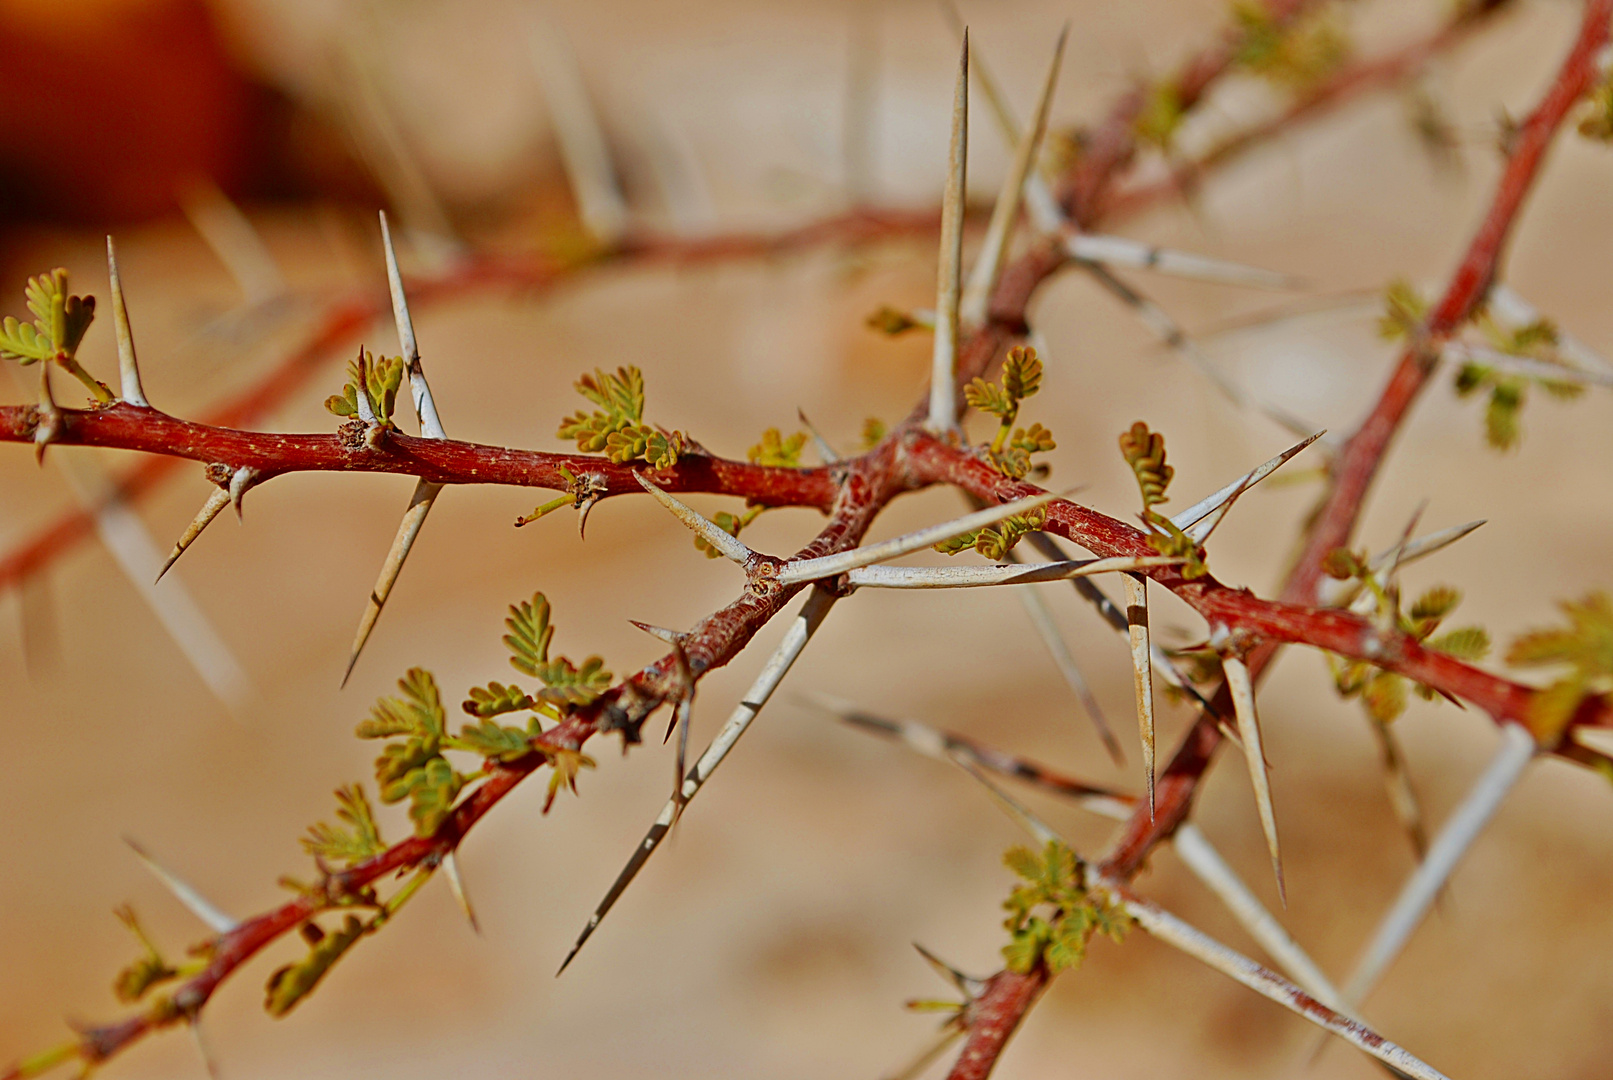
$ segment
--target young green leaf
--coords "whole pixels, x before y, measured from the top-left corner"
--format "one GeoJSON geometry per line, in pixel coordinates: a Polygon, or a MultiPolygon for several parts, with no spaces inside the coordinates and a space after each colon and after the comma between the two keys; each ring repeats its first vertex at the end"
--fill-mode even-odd
{"type": "Polygon", "coordinates": [[[309,828],[309,835],[302,839],[303,848],[316,858],[345,863],[350,866],[385,850],[386,845],[361,784],[339,787],[335,793],[338,805],[336,816],[347,826],[318,823],[309,828]]]}

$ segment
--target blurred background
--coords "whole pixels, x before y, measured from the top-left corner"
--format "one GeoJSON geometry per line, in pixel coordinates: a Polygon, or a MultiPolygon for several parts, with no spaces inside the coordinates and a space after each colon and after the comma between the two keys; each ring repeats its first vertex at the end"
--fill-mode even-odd
{"type": "MultiPolygon", "coordinates": [[[[105,298],[104,234],[114,231],[150,399],[188,417],[257,383],[305,346],[334,303],[385,294],[375,209],[388,206],[406,226],[406,272],[437,273],[463,249],[560,257],[581,245],[534,51],[568,49],[602,120],[636,225],[687,236],[786,229],[862,203],[922,211],[939,201],[956,43],[933,4],[458,0],[0,0],[0,309],[21,315],[24,276],[58,264],[105,298]]],[[[473,833],[460,855],[482,937],[435,882],[379,939],[360,945],[288,1020],[262,1014],[261,982],[302,946],[274,947],[215,997],[205,1027],[224,1076],[878,1076],[931,1039],[935,1020],[901,1004],[947,992],[909,946],[916,940],[971,973],[996,971],[1012,826],[965,776],[825,719],[794,696],[815,689],[953,729],[1098,781],[1140,790],[1126,648],[1067,589],[1046,594],[1131,758],[1114,767],[1010,594],[860,595],[836,608],[752,733],[562,980],[551,973],[669,792],[672,753],[653,740],[624,758],[601,739],[598,769],[541,817],[542,783],[528,784],[473,833]]],[[[469,487],[444,494],[347,689],[338,691],[352,633],[411,487],[407,477],[291,475],[250,493],[243,525],[220,518],[157,590],[194,598],[211,687],[101,544],[76,546],[0,601],[6,776],[0,798],[0,1059],[62,1038],[62,1021],[121,1016],[108,983],[137,947],[109,911],[129,900],[173,955],[204,932],[140,867],[120,838],[135,836],[232,914],[278,904],[277,875],[308,872],[296,839],[373,759],[351,727],[409,665],[432,668],[452,702],[471,684],[510,677],[499,642],[504,605],[542,589],[554,603],[558,650],[628,672],[659,654],[628,618],[681,628],[732,598],[739,580],[647,499],[604,503],[580,542],[566,513],[516,532],[536,494],[469,487]]],[[[1308,291],[1293,296],[1137,277],[1243,385],[1336,433],[1352,429],[1394,356],[1375,335],[1376,296],[1397,275],[1435,290],[1454,265],[1489,197],[1504,120],[1529,109],[1575,32],[1577,4],[1526,0],[1404,90],[1372,94],[1237,161],[1195,195],[1116,226],[1127,235],[1301,275],[1308,291]],[[1449,149],[1427,146],[1432,102],[1449,149]]],[[[468,289],[414,312],[444,424],[459,438],[553,450],[579,372],[634,362],[649,382],[649,416],[734,456],[803,409],[842,450],[854,448],[865,417],[901,417],[925,386],[928,337],[883,338],[862,324],[877,306],[933,303],[934,240],[925,237],[691,266],[605,266],[550,290],[468,289]]],[[[1594,773],[1549,760],[1532,767],[1364,1012],[1385,1033],[1454,1077],[1603,1076],[1613,1044],[1613,792],[1594,773]]],[[[1553,602],[1611,585],[1613,397],[1530,398],[1517,451],[1486,446],[1481,407],[1441,381],[1420,402],[1363,516],[1362,543],[1387,548],[1425,500],[1424,530],[1487,518],[1477,534],[1406,573],[1408,588],[1449,582],[1466,593],[1455,624],[1482,622],[1498,642],[1557,618],[1553,602]]],[[[1064,274],[1035,299],[1049,373],[1026,415],[1057,434],[1052,477],[1108,513],[1130,515],[1137,496],[1114,439],[1138,417],[1167,434],[1182,507],[1289,443],[1269,421],[1235,409],[1085,278],[1064,274]]],[[[1288,869],[1288,926],[1331,975],[1342,976],[1413,862],[1384,797],[1374,742],[1358,705],[1338,701],[1322,656],[1290,650],[1265,686],[1262,710],[1288,869]]],[[[1003,1077],[1300,1076],[1309,1030],[1287,1012],[1137,933],[1057,981],[1001,1063],[1003,1077]]],[[[1161,75],[1227,24],[1219,0],[979,0],[964,7],[979,51],[1026,114],[1059,25],[1073,24],[1053,120],[1062,131],[1095,120],[1134,80],[1161,75]]],[[[1613,351],[1605,272],[1613,223],[1608,149],[1570,136],[1555,150],[1513,242],[1507,280],[1586,343],[1613,351]]],[[[1497,744],[1485,717],[1416,701],[1396,726],[1431,824],[1443,822],[1497,744]]],[[[115,453],[53,449],[42,470],[16,445],[0,454],[0,550],[11,550],[128,463],[115,453]]],[[[1271,593],[1318,486],[1270,484],[1245,498],[1209,548],[1220,579],[1271,593]]],[[[1219,763],[1200,798],[1197,820],[1268,904],[1277,905],[1246,775],[1236,758],[1219,763]]],[[[263,429],[331,431],[323,406],[356,344],[395,349],[390,317],[329,340],[263,429]]],[[[1167,850],[1138,879],[1145,894],[1246,952],[1256,948],[1167,850]]],[[[1446,4],[1353,4],[1345,17],[1362,56],[1428,31],[1446,4]]],[[[1231,78],[1181,136],[1189,151],[1281,103],[1263,83],[1231,78]]],[[[208,493],[200,468],[186,464],[136,508],[164,552],[208,493]]],[[[693,744],[710,738],[782,631],[782,619],[741,659],[702,682],[693,744]]],[[[189,1039],[174,1033],[142,1044],[110,1067],[115,1076],[204,1076],[189,1039]]],[[[782,510],[746,532],[752,546],[783,554],[816,531],[817,514],[782,510]]],[[[939,490],[900,501],[878,524],[880,537],[956,514],[958,498],[939,490]]],[[[977,200],[994,190],[1008,156],[979,109],[969,170],[977,200]]],[[[1029,793],[1024,797],[1088,854],[1103,849],[1110,826],[1029,793]]],[[[1203,624],[1171,600],[1153,618],[1167,644],[1194,642],[1203,624]]],[[[1366,1058],[1333,1046],[1306,1075],[1375,1076],[1366,1058]]],[[[103,378],[116,370],[111,328],[97,324],[80,355],[103,378]]],[[[1172,746],[1189,717],[1164,711],[1160,745],[1172,746]]]]}

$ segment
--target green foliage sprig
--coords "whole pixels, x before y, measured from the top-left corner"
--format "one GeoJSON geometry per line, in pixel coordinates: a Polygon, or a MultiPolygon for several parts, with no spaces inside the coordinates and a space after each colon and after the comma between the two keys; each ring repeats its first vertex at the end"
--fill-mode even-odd
{"type": "Polygon", "coordinates": [[[1031,471],[1031,454],[1056,449],[1056,444],[1050,431],[1038,423],[1027,429],[1014,428],[1021,402],[1037,393],[1040,388],[1043,366],[1033,347],[1017,346],[1009,350],[1003,365],[1001,382],[989,383],[977,376],[965,389],[965,399],[971,407],[998,417],[1000,422],[988,452],[995,467],[1005,475],[1020,480],[1031,471]]]}
{"type": "Polygon", "coordinates": [[[339,787],[335,794],[338,806],[335,816],[346,825],[332,825],[321,822],[311,826],[301,842],[305,850],[319,860],[344,863],[350,866],[385,850],[386,845],[370,804],[360,784],[339,787]]]}
{"type": "Polygon", "coordinates": [[[94,318],[95,297],[70,295],[67,270],[58,268],[29,279],[25,291],[26,305],[34,317],[33,322],[23,322],[12,316],[0,320],[0,358],[11,359],[24,366],[40,362],[54,362],[73,375],[103,404],[115,400],[111,390],[84,370],[76,360],[76,351],[94,318]]]}
{"type": "Polygon", "coordinates": [[[1179,571],[1185,578],[1191,579],[1207,574],[1202,549],[1168,517],[1152,508],[1168,501],[1167,489],[1174,476],[1174,468],[1167,463],[1164,436],[1150,430],[1145,422],[1138,421],[1119,437],[1119,446],[1137,481],[1143,504],[1142,520],[1147,528],[1149,545],[1162,555],[1186,559],[1179,571]]]}
{"type": "Polygon", "coordinates": [[[1240,38],[1234,63],[1246,70],[1286,88],[1300,90],[1314,86],[1338,69],[1351,54],[1351,43],[1336,5],[1324,4],[1286,24],[1275,19],[1269,6],[1256,0],[1240,0],[1233,5],[1232,14],[1240,38]]]}
{"type": "Polygon", "coordinates": [[[402,357],[377,357],[361,348],[356,359],[348,363],[348,380],[341,395],[333,395],[325,400],[326,410],[339,417],[348,418],[362,417],[364,410],[360,405],[359,394],[363,395],[370,414],[381,425],[392,428],[397,396],[406,370],[402,357]]]}
{"type": "Polygon", "coordinates": [[[166,961],[138,920],[130,905],[122,905],[113,912],[136,938],[142,947],[142,955],[119,972],[114,981],[113,990],[118,1000],[128,1003],[138,1002],[151,988],[179,977],[184,973],[166,961]]]}
{"type": "MultiPolygon", "coordinates": [[[[1435,586],[1422,593],[1406,612],[1401,610],[1398,584],[1380,582],[1363,554],[1340,548],[1328,554],[1322,565],[1325,572],[1337,580],[1355,580],[1372,599],[1375,619],[1382,627],[1397,629],[1430,648],[1472,662],[1487,656],[1491,644],[1487,631],[1478,626],[1461,627],[1433,637],[1434,633],[1460,602],[1460,591],[1448,586],[1435,586]]],[[[1388,725],[1406,710],[1409,688],[1413,688],[1423,700],[1437,700],[1438,693],[1426,685],[1413,683],[1401,675],[1379,669],[1365,660],[1344,661],[1330,656],[1330,663],[1338,691],[1345,699],[1359,698],[1371,719],[1388,725]]]]}
{"type": "Polygon", "coordinates": [[[1120,942],[1132,921],[1122,910],[1084,888],[1084,869],[1069,848],[1056,840],[1048,842],[1041,853],[1019,845],[1006,851],[1003,863],[1021,879],[1002,906],[1010,913],[1004,923],[1011,940],[1001,949],[1007,969],[1024,975],[1042,964],[1053,974],[1080,965],[1092,934],[1100,933],[1120,942]]]}
{"type": "Polygon", "coordinates": [[[604,451],[611,461],[623,464],[640,459],[656,468],[671,468],[688,448],[685,436],[677,431],[667,432],[643,423],[645,392],[642,372],[635,366],[628,365],[617,369],[614,375],[597,368],[593,375],[583,375],[575,385],[577,391],[598,407],[592,414],[581,411],[562,421],[558,434],[561,439],[574,439],[580,450],[591,453],[604,451]]]}
{"type": "Polygon", "coordinates": [[[1568,626],[1534,631],[1517,638],[1507,652],[1507,663],[1519,666],[1567,666],[1570,671],[1537,693],[1532,702],[1530,722],[1537,739],[1547,745],[1554,743],[1585,699],[1596,695],[1613,705],[1613,600],[1598,591],[1579,601],[1562,602],[1559,606],[1568,619],[1568,626]]]}
{"type": "Polygon", "coordinates": [[[998,561],[1025,536],[1042,529],[1046,523],[1045,509],[1037,508],[1025,514],[1011,516],[993,526],[967,533],[935,545],[935,550],[947,555],[955,555],[971,548],[989,560],[998,561]]]}
{"type": "Polygon", "coordinates": [[[359,738],[400,740],[388,744],[374,764],[382,802],[394,803],[407,799],[417,835],[430,836],[446,817],[466,778],[455,770],[441,754],[447,737],[445,714],[437,684],[430,672],[414,667],[399,682],[402,698],[381,698],[372,709],[371,716],[356,727],[359,738]]]}

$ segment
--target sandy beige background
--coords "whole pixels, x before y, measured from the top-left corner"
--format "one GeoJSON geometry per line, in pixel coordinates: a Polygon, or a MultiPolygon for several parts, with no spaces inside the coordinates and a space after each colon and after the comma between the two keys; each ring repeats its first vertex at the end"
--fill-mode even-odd
{"type": "MultiPolygon", "coordinates": [[[[873,1077],[907,1059],[933,1028],[900,1003],[944,991],[908,946],[915,939],[973,972],[994,970],[1012,827],[962,776],[846,729],[791,701],[791,690],[819,689],[960,730],[1099,780],[1139,787],[1122,643],[1062,589],[1050,598],[1135,764],[1110,766],[1011,595],[860,596],[837,607],[776,702],[564,979],[551,977],[571,940],[668,793],[670,750],[594,745],[601,768],[541,818],[541,783],[510,798],[465,844],[462,863],[485,930],[475,938],[436,883],[380,939],[362,945],[289,1020],[268,1021],[259,1008],[262,981],[292,950],[275,948],[216,997],[207,1028],[225,1077],[873,1077]]],[[[504,605],[541,588],[555,603],[558,648],[627,670],[657,655],[628,617],[680,627],[731,598],[739,581],[647,500],[616,500],[596,510],[584,544],[563,515],[517,533],[508,524],[537,500],[529,493],[473,488],[445,494],[348,689],[337,691],[351,633],[412,482],[404,478],[289,476],[251,493],[243,526],[221,518],[176,570],[248,670],[257,700],[233,716],[210,696],[102,548],[79,548],[50,573],[60,656],[30,676],[11,597],[0,632],[6,772],[0,804],[0,1058],[56,1040],[63,1019],[118,1016],[107,982],[134,949],[108,910],[129,899],[174,951],[200,931],[122,847],[135,835],[233,913],[278,903],[275,876],[307,867],[295,839],[374,756],[350,728],[408,665],[430,666],[449,693],[509,674],[498,642],[504,605]]],[[[692,270],[611,270],[539,299],[485,296],[417,312],[418,333],[446,424],[461,437],[549,449],[579,371],[632,361],[647,373],[650,415],[732,455],[803,408],[845,448],[868,415],[900,416],[923,387],[927,342],[876,338],[860,322],[878,304],[925,305],[935,273],[927,243],[692,270]]],[[[851,27],[870,24],[880,44],[872,169],[881,200],[920,207],[938,196],[953,44],[928,3],[887,2],[871,14],[839,5],[707,0],[694,6],[609,1],[552,5],[622,146],[636,202],[657,224],[781,228],[841,202],[843,91],[851,27]],[[647,162],[664,145],[698,165],[704,195],[669,207],[647,162]]],[[[1365,1011],[1386,1033],[1457,1078],[1603,1076],[1613,1044],[1613,791],[1588,772],[1550,761],[1532,769],[1365,1011]]],[[[1379,288],[1397,274],[1433,285],[1454,265],[1496,176],[1495,117],[1527,109],[1573,33],[1575,6],[1543,0],[1523,7],[1431,74],[1468,145],[1455,172],[1421,155],[1396,95],[1368,99],[1249,158],[1210,183],[1199,202],[1126,223],[1127,234],[1295,272],[1323,295],[1379,288]]],[[[1484,529],[1407,579],[1462,587],[1462,614],[1501,639],[1554,618],[1553,601],[1609,586],[1613,397],[1529,402],[1521,451],[1498,455],[1483,444],[1480,409],[1440,383],[1420,402],[1364,517],[1363,539],[1386,547],[1423,500],[1429,529],[1486,517],[1484,529]]],[[[266,77],[311,100],[331,90],[324,55],[346,34],[389,57],[386,91],[436,188],[491,241],[515,249],[541,240],[517,193],[553,184],[553,154],[524,39],[530,7],[493,1],[355,4],[237,0],[220,8],[235,48],[266,77]]],[[[1181,497],[1207,492],[1284,445],[1282,432],[1233,410],[1083,279],[1069,274],[1042,290],[1033,314],[1049,345],[1047,387],[1026,413],[1058,434],[1054,479],[1104,510],[1129,515],[1136,497],[1113,441],[1137,417],[1167,433],[1181,497]]],[[[1222,977],[1137,935],[1060,980],[1002,1061],[1003,1077],[1297,1076],[1304,1025],[1222,977]]],[[[1287,654],[1262,696],[1296,934],[1330,973],[1342,974],[1411,863],[1383,799],[1363,718],[1333,694],[1321,657],[1287,654]]],[[[184,416],[273,365],[306,321],[248,340],[196,329],[240,302],[240,291],[181,219],[119,233],[150,398],[184,416]]],[[[1130,76],[1163,69],[1221,25],[1218,3],[971,4],[974,32],[1023,110],[1060,20],[1075,23],[1055,119],[1090,120],[1130,76]]],[[[1571,139],[1556,151],[1515,239],[1507,278],[1588,342],[1611,351],[1609,150],[1571,139]]],[[[1215,356],[1253,389],[1339,432],[1358,419],[1392,358],[1362,308],[1213,339],[1215,356]]],[[[368,206],[248,208],[299,294],[383,282],[368,206]]],[[[1442,821],[1496,744],[1484,717],[1417,703],[1398,726],[1431,819],[1442,821]]],[[[1222,580],[1272,590],[1314,486],[1255,492],[1210,546],[1222,580]]],[[[1235,759],[1215,769],[1198,820],[1264,898],[1275,904],[1249,787],[1235,759]]],[[[59,473],[15,446],[0,455],[0,542],[15,542],[72,501],[59,473]]],[[[59,262],[104,292],[97,232],[38,228],[12,243],[4,310],[17,306],[23,273],[59,262]]],[[[1288,300],[1221,287],[1137,279],[1190,326],[1202,329],[1288,300]]],[[[1255,948],[1165,851],[1140,888],[1241,949],[1255,948]]],[[[201,1076],[188,1040],[176,1034],[145,1043],[111,1068],[113,1077],[201,1076]]],[[[761,661],[755,651],[702,684],[695,741],[709,738],[761,661]]],[[[165,545],[206,495],[191,467],[139,511],[165,545]]],[[[327,431],[345,345],[319,380],[265,426],[327,431]]],[[[1364,48],[1391,42],[1439,15],[1434,3],[1361,9],[1364,48]]],[[[790,510],[765,517],[746,540],[785,553],[812,534],[816,515],[790,510]]],[[[957,499],[937,491],[898,503],[876,536],[955,513],[957,499]]],[[[1102,849],[1108,826],[1033,797],[1085,852],[1102,849]]],[[[990,190],[1005,156],[984,120],[977,125],[976,191],[990,190]]],[[[1259,106],[1259,89],[1234,85],[1210,104],[1212,124],[1259,106]]],[[[1334,1047],[1310,1075],[1375,1076],[1366,1059],[1334,1047]]],[[[1155,623],[1184,643],[1202,629],[1185,607],[1162,604],[1155,623]]],[[[111,370],[111,333],[98,325],[85,349],[91,368],[111,370]]],[[[1162,719],[1167,746],[1188,720],[1175,708],[1162,719]]],[[[388,324],[363,339],[392,349],[388,324]]]]}

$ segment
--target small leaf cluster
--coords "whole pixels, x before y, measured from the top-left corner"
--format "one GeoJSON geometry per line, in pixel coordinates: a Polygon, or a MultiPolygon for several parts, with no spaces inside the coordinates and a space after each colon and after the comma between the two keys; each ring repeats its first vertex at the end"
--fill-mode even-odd
{"type": "Polygon", "coordinates": [[[1100,933],[1120,942],[1131,922],[1124,912],[1083,887],[1083,869],[1068,847],[1053,839],[1039,853],[1029,848],[1016,846],[1005,853],[1004,864],[1020,878],[1003,905],[1009,914],[1004,923],[1011,940],[1001,949],[1007,969],[1024,975],[1043,964],[1053,974],[1080,965],[1092,934],[1100,933]]]}
{"type": "Polygon", "coordinates": [[[114,980],[113,989],[118,1000],[127,1003],[137,1002],[153,987],[177,978],[183,973],[167,962],[140,924],[132,908],[124,904],[113,912],[135,936],[142,947],[142,955],[120,971],[114,980]]]}
{"type": "Polygon", "coordinates": [[[871,450],[885,439],[888,433],[888,427],[884,421],[876,417],[868,417],[864,422],[861,432],[861,446],[864,451],[871,450]]]}
{"type": "Polygon", "coordinates": [[[976,376],[965,389],[965,399],[971,407],[998,417],[1000,425],[988,451],[993,464],[1003,474],[1015,479],[1023,479],[1031,470],[1031,454],[1053,450],[1057,446],[1050,431],[1038,423],[1025,430],[1014,427],[1022,401],[1038,392],[1044,367],[1033,347],[1017,346],[1009,350],[1004,362],[1000,383],[990,383],[976,376]]]}
{"type": "Polygon", "coordinates": [[[532,599],[512,606],[505,623],[509,633],[502,639],[511,652],[510,663],[519,671],[546,684],[537,694],[538,700],[563,711],[590,703],[610,686],[612,676],[599,656],[589,656],[580,666],[563,656],[550,659],[549,648],[554,628],[549,624],[550,606],[543,593],[535,593],[532,599]]]}
{"type": "Polygon", "coordinates": [[[767,466],[799,468],[801,455],[808,440],[806,432],[798,432],[786,438],[782,436],[779,428],[769,428],[763,434],[760,442],[747,450],[747,458],[751,463],[767,466]]]}
{"type": "Polygon", "coordinates": [[[1349,57],[1351,45],[1336,8],[1326,4],[1287,24],[1278,21],[1267,4],[1252,0],[1241,0],[1233,5],[1232,15],[1240,38],[1234,62],[1239,66],[1274,83],[1293,89],[1312,87],[1336,70],[1349,57]]]}
{"type": "Polygon", "coordinates": [[[1182,576],[1191,579],[1208,573],[1200,547],[1168,517],[1152,508],[1168,501],[1167,490],[1174,476],[1174,468],[1168,464],[1164,436],[1150,430],[1145,422],[1139,420],[1119,437],[1119,447],[1124,458],[1131,467],[1138,485],[1143,505],[1142,519],[1148,531],[1149,545],[1162,555],[1186,560],[1180,569],[1182,576]]]}
{"type": "Polygon", "coordinates": [[[348,380],[341,395],[333,395],[325,400],[325,408],[337,417],[362,419],[365,409],[361,407],[359,397],[362,393],[369,413],[381,425],[391,427],[398,393],[407,368],[402,357],[377,357],[361,348],[357,357],[348,364],[348,380]]]}
{"type": "Polygon", "coordinates": [[[1045,508],[1039,507],[1024,514],[1010,516],[994,525],[961,535],[935,545],[935,550],[950,556],[972,548],[985,558],[994,561],[1001,560],[1025,535],[1044,529],[1046,522],[1045,508]]]}
{"type": "Polygon", "coordinates": [[[1428,300],[1420,294],[1416,288],[1403,278],[1397,278],[1390,283],[1386,290],[1384,299],[1385,307],[1384,312],[1379,318],[1377,326],[1380,337],[1386,340],[1415,340],[1421,331],[1430,307],[1428,300]]]}
{"type": "Polygon", "coordinates": [[[1587,97],[1587,108],[1578,125],[1578,133],[1586,138],[1606,143],[1613,143],[1613,77],[1598,84],[1587,97]]]}
{"type": "Polygon", "coordinates": [[[280,967],[272,973],[266,984],[265,1009],[270,1015],[279,1018],[285,1016],[304,998],[313,991],[338,960],[363,937],[377,930],[385,921],[379,917],[367,921],[348,913],[339,929],[327,933],[312,921],[303,924],[303,935],[310,945],[310,952],[300,961],[280,967]]]}
{"type": "Polygon", "coordinates": [[[1166,80],[1148,86],[1143,104],[1133,122],[1133,131],[1138,141],[1168,151],[1171,147],[1177,133],[1186,117],[1180,89],[1174,81],[1166,80]]]}
{"type": "Polygon", "coordinates": [[[70,295],[68,289],[68,271],[58,268],[29,279],[25,292],[27,307],[36,318],[29,324],[10,316],[0,320],[0,357],[16,360],[23,365],[49,360],[72,358],[94,317],[95,297],[70,295]]]}
{"type": "Polygon", "coordinates": [[[865,325],[872,330],[890,336],[898,336],[913,330],[925,328],[925,324],[920,322],[909,312],[887,305],[883,305],[864,319],[865,325]]]}
{"type": "Polygon", "coordinates": [[[1549,744],[1561,734],[1584,700],[1595,695],[1613,706],[1613,600],[1598,591],[1579,601],[1562,602],[1559,606],[1568,619],[1568,626],[1533,631],[1516,639],[1507,652],[1507,663],[1519,666],[1568,666],[1568,673],[1538,692],[1532,701],[1530,723],[1538,739],[1549,744]]]}
{"type": "Polygon", "coordinates": [[[371,716],[357,726],[357,736],[367,739],[391,739],[374,765],[382,801],[389,804],[408,800],[417,835],[430,836],[447,816],[467,778],[452,768],[442,753],[448,740],[445,712],[434,676],[422,669],[413,668],[399,682],[403,697],[379,699],[372,709],[371,716]]]}
{"type": "MultiPolygon", "coordinates": [[[[1571,400],[1583,393],[1583,387],[1571,382],[1501,371],[1480,361],[1470,359],[1463,363],[1456,375],[1454,385],[1458,396],[1466,397],[1482,390],[1489,391],[1485,422],[1487,440],[1493,447],[1503,450],[1514,447],[1521,435],[1519,418],[1531,382],[1560,399],[1571,400]]],[[[1478,325],[1492,347],[1505,354],[1544,363],[1561,365],[1562,361],[1557,351],[1558,333],[1551,321],[1539,320],[1514,329],[1504,329],[1485,314],[1478,321],[1478,325]]]]}
{"type": "Polygon", "coordinates": [[[321,822],[311,826],[302,841],[303,848],[317,860],[342,863],[351,866],[385,850],[387,846],[362,785],[354,784],[338,788],[335,793],[337,804],[336,816],[343,824],[333,825],[321,822]]]}
{"type": "MultiPolygon", "coordinates": [[[[1462,627],[1434,636],[1436,630],[1461,601],[1460,591],[1448,586],[1435,586],[1422,593],[1405,613],[1401,611],[1398,585],[1381,583],[1363,555],[1341,548],[1329,553],[1323,561],[1323,570],[1337,580],[1354,580],[1371,596],[1377,621],[1407,634],[1428,648],[1468,661],[1481,660],[1491,648],[1488,633],[1480,626],[1462,627]]],[[[1405,711],[1409,687],[1425,700],[1436,700],[1437,691],[1361,660],[1330,661],[1338,691],[1345,698],[1359,698],[1371,719],[1381,724],[1389,724],[1405,711]]]]}
{"type": "Polygon", "coordinates": [[[623,464],[640,459],[656,468],[671,468],[688,448],[682,432],[666,432],[642,422],[645,401],[644,378],[637,366],[618,367],[614,375],[598,369],[591,375],[583,375],[574,386],[578,392],[598,407],[592,414],[581,411],[562,421],[558,434],[561,439],[574,439],[580,450],[591,453],[604,452],[612,461],[623,464]]]}

